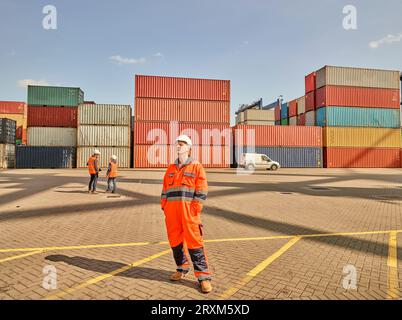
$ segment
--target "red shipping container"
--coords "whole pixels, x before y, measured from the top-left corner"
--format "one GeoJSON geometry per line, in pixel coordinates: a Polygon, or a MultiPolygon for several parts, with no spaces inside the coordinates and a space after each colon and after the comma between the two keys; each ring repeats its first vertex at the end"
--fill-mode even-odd
{"type": "Polygon", "coordinates": [[[44,107],[28,106],[28,127],[34,127],[32,126],[43,127],[77,127],[77,118],[78,107],[44,107]]]}
{"type": "Polygon", "coordinates": [[[16,139],[21,139],[22,141],[23,131],[23,126],[19,126],[17,127],[16,128],[16,139]]]}
{"type": "Polygon", "coordinates": [[[306,122],[306,115],[304,114],[302,114],[298,116],[297,119],[297,125],[300,126],[305,126],[306,122]]]}
{"type": "Polygon", "coordinates": [[[137,98],[135,104],[135,121],[177,121],[211,123],[230,123],[230,103],[222,101],[183,100],[177,99],[161,99],[137,98]]]}
{"type": "Polygon", "coordinates": [[[313,147],[322,147],[322,127],[277,126],[244,125],[238,125],[233,128],[234,141],[234,145],[245,145],[266,146],[313,147]]]}
{"type": "Polygon", "coordinates": [[[212,124],[168,122],[134,122],[134,144],[174,144],[176,137],[182,134],[186,134],[191,138],[194,145],[229,145],[231,138],[231,130],[229,124],[212,124]]]}
{"type": "Polygon", "coordinates": [[[6,114],[4,113],[13,114],[24,114],[26,110],[26,103],[24,102],[4,101],[0,101],[0,114],[6,114]]]}
{"type": "Polygon", "coordinates": [[[316,107],[318,108],[328,106],[364,107],[369,108],[387,108],[400,109],[400,90],[390,89],[372,88],[337,86],[325,86],[316,90],[316,107]]]}
{"type": "Polygon", "coordinates": [[[215,101],[230,101],[230,80],[215,80],[207,79],[185,78],[154,76],[135,75],[135,97],[161,98],[176,99],[206,100],[215,101]]]}
{"type": "MultiPolygon", "coordinates": [[[[174,145],[134,145],[134,168],[166,168],[169,164],[174,162],[177,157],[177,154],[174,145]]],[[[191,157],[201,162],[205,168],[226,168],[230,166],[230,146],[192,146],[191,157]]]]}
{"type": "Polygon", "coordinates": [[[315,90],[316,86],[316,72],[313,72],[306,76],[305,77],[305,92],[306,94],[315,90]]]}
{"type": "Polygon", "coordinates": [[[399,148],[324,148],[324,166],[328,168],[399,168],[401,164],[401,156],[399,148]]]}
{"type": "Polygon", "coordinates": [[[289,102],[289,118],[296,116],[297,116],[297,100],[293,100],[289,102]]]}
{"type": "Polygon", "coordinates": [[[275,107],[275,121],[280,121],[281,119],[281,113],[280,106],[276,106],[278,107],[275,107]]]}
{"type": "Polygon", "coordinates": [[[307,93],[305,97],[305,111],[312,111],[316,109],[315,92],[317,91],[314,91],[307,93]]]}

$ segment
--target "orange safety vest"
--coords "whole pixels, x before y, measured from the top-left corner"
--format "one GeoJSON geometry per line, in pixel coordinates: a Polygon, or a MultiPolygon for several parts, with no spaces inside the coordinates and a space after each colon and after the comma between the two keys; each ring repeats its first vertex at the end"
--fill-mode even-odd
{"type": "Polygon", "coordinates": [[[97,168],[95,168],[95,164],[96,158],[91,156],[88,161],[88,166],[89,174],[96,174],[97,172],[97,168]]]}
{"type": "Polygon", "coordinates": [[[109,178],[116,178],[118,173],[117,168],[118,168],[117,163],[111,162],[109,163],[110,167],[109,178]]]}

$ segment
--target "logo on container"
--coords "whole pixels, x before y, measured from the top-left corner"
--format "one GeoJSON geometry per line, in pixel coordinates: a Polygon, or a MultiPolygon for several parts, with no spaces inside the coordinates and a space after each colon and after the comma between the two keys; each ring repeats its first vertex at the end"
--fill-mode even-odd
{"type": "Polygon", "coordinates": [[[42,21],[42,25],[45,30],[56,30],[57,28],[57,10],[55,6],[53,5],[47,5],[43,7],[42,12],[42,13],[46,15],[43,19],[42,21]]]}

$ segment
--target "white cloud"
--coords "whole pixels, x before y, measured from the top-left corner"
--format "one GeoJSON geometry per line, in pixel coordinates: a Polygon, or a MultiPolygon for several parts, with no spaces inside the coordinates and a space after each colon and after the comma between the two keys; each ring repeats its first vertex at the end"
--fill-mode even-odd
{"type": "Polygon", "coordinates": [[[25,88],[29,85],[45,86],[49,86],[50,85],[48,81],[44,80],[39,80],[27,79],[17,80],[17,85],[20,87],[25,88]]]}
{"type": "Polygon", "coordinates": [[[115,55],[108,58],[119,65],[128,64],[142,64],[146,62],[146,59],[144,58],[137,59],[131,58],[124,58],[119,55],[115,55]]]}
{"type": "Polygon", "coordinates": [[[162,58],[165,56],[161,53],[160,52],[153,54],[154,57],[158,57],[162,58]]]}
{"type": "Polygon", "coordinates": [[[370,42],[369,45],[372,49],[376,49],[380,47],[381,45],[390,44],[388,45],[402,41],[402,33],[395,35],[388,35],[385,37],[379,40],[370,42]]]}

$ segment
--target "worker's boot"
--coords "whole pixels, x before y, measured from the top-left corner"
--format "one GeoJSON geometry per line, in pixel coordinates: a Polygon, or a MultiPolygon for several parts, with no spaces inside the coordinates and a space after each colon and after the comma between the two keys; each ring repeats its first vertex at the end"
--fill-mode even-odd
{"type": "Polygon", "coordinates": [[[178,271],[175,272],[175,273],[170,276],[170,280],[173,281],[178,281],[185,277],[185,273],[178,271]]]}
{"type": "Polygon", "coordinates": [[[95,190],[92,191],[93,194],[97,194],[98,192],[95,190]]]}
{"type": "Polygon", "coordinates": [[[210,280],[202,280],[201,282],[200,280],[200,285],[202,293],[210,293],[212,291],[212,287],[211,282],[210,280]]]}

